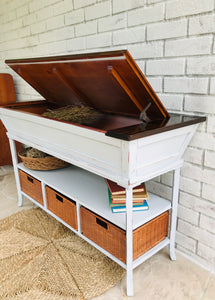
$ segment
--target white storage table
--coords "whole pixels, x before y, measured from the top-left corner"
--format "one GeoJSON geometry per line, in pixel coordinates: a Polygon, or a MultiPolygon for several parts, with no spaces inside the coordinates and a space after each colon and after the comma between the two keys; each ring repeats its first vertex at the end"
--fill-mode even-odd
{"type": "Polygon", "coordinates": [[[8,134],[12,156],[20,205],[24,194],[20,187],[19,170],[23,170],[41,181],[44,206],[40,205],[33,198],[28,198],[108,256],[125,268],[127,273],[127,296],[133,296],[133,269],[145,260],[167,245],[169,245],[171,259],[175,259],[175,253],[174,249],[176,225],[180,169],[183,163],[182,156],[199,123],[205,121],[204,117],[169,114],[127,50],[118,50],[101,53],[92,53],[53,57],[47,57],[7,60],[6,63],[18,74],[40,93],[44,100],[44,106],[39,106],[35,113],[27,113],[29,107],[23,107],[22,111],[17,107],[0,108],[0,116],[8,134]],[[82,205],[125,231],[126,237],[126,263],[121,261],[85,237],[81,232],[80,209],[82,205]],[[133,261],[133,230],[158,216],[170,210],[170,232],[168,236],[144,254],[133,261]],[[151,194],[149,196],[149,211],[132,212],[132,194],[133,188],[144,182],[156,177],[170,171],[174,171],[172,202],[151,194]],[[15,141],[35,148],[73,164],[70,168],[55,171],[45,172],[34,171],[25,169],[22,164],[18,164],[15,141]],[[71,198],[76,202],[78,230],[73,229],[47,209],[45,190],[46,185],[71,198]],[[78,125],[71,122],[58,121],[40,115],[48,108],[62,107],[67,105],[76,106],[84,105],[101,112],[100,119],[96,119],[91,124],[87,118],[78,125]],[[108,204],[108,194],[103,178],[109,179],[126,188],[126,213],[112,214],[108,204]]]}

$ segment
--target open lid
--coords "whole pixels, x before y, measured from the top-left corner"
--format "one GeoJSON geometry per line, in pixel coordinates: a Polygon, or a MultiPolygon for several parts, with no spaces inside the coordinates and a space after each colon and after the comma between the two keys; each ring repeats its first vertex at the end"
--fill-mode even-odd
{"type": "Polygon", "coordinates": [[[85,104],[104,112],[132,116],[137,117],[141,116],[145,122],[157,120],[161,120],[169,117],[168,113],[163,105],[127,50],[116,51],[75,55],[53,57],[7,60],[6,63],[26,81],[42,95],[47,101],[56,103],[62,106],[76,104],[85,104]]]}

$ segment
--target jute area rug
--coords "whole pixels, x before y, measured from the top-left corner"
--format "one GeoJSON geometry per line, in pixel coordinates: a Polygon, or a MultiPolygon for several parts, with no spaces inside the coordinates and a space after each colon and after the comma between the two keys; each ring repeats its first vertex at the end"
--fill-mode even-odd
{"type": "Polygon", "coordinates": [[[125,272],[122,268],[68,229],[53,218],[38,208],[33,208],[28,210],[24,210],[2,220],[0,220],[0,299],[20,300],[26,299],[51,300],[88,299],[100,295],[113,286],[122,278],[125,272]]]}

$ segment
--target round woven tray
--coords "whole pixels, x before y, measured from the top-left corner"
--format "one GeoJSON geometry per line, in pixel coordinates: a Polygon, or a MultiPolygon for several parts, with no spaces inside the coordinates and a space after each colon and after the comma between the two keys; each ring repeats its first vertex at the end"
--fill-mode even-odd
{"type": "Polygon", "coordinates": [[[48,156],[40,158],[36,158],[28,157],[26,156],[26,152],[27,151],[23,150],[19,152],[18,155],[21,159],[25,167],[35,170],[51,170],[56,169],[63,168],[69,165],[70,164],[62,160],[52,156],[48,156]]]}

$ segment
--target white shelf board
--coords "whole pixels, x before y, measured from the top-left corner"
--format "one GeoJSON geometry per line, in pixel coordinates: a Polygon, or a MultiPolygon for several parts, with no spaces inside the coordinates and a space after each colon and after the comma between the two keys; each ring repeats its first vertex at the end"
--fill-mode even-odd
{"type": "MultiPolygon", "coordinates": [[[[20,169],[41,181],[42,181],[47,185],[66,196],[78,202],[95,213],[116,225],[125,230],[126,230],[126,213],[112,213],[110,206],[109,208],[108,190],[104,178],[72,165],[66,168],[48,171],[36,171],[25,168],[21,162],[17,167],[20,169]]],[[[133,212],[133,230],[135,229],[171,208],[171,202],[153,194],[149,193],[149,200],[147,200],[150,210],[133,212]]]]}

